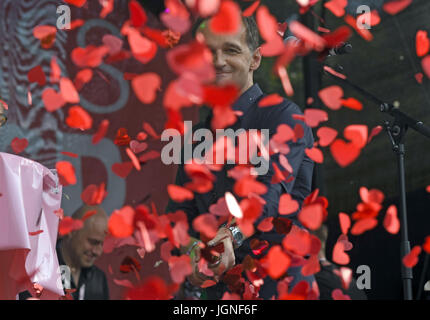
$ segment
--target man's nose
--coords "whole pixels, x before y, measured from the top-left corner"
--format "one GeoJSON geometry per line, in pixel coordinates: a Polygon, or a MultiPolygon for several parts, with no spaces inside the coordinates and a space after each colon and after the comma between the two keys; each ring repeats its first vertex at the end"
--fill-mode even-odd
{"type": "Polygon", "coordinates": [[[225,58],[222,52],[222,50],[214,50],[213,53],[213,61],[214,67],[218,69],[222,68],[225,64],[225,58]]]}

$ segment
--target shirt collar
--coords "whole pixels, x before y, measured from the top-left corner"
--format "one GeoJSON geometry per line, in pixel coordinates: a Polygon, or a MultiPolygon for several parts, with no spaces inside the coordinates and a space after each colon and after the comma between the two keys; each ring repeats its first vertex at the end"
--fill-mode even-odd
{"type": "Polygon", "coordinates": [[[263,95],[263,93],[261,89],[258,84],[254,84],[249,88],[238,98],[234,104],[233,103],[232,109],[237,111],[241,111],[244,113],[248,110],[250,106],[252,106],[259,97],[263,95]]]}

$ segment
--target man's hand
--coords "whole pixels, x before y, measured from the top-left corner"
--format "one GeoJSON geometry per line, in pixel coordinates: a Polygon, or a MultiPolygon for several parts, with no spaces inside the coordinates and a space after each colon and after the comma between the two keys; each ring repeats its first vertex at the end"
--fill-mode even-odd
{"type": "Polygon", "coordinates": [[[235,258],[233,242],[232,233],[228,228],[223,227],[218,230],[217,235],[212,240],[208,242],[208,246],[215,246],[220,243],[224,243],[224,250],[221,254],[217,262],[207,265],[215,274],[215,278],[218,282],[223,273],[231,269],[235,264],[235,258]]]}
{"type": "Polygon", "coordinates": [[[198,263],[201,257],[200,252],[200,247],[197,245],[193,250],[191,256],[191,262],[192,270],[193,270],[192,274],[188,276],[188,281],[195,286],[201,287],[200,286],[207,280],[215,280],[214,278],[210,277],[209,277],[205,275],[199,271],[198,263]]]}

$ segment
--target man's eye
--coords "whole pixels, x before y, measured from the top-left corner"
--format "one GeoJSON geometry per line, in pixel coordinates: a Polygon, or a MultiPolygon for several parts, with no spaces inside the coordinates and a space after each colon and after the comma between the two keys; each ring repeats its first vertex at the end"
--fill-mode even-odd
{"type": "Polygon", "coordinates": [[[226,52],[231,54],[235,54],[239,53],[239,51],[235,49],[231,48],[230,48],[226,50],[226,52]]]}

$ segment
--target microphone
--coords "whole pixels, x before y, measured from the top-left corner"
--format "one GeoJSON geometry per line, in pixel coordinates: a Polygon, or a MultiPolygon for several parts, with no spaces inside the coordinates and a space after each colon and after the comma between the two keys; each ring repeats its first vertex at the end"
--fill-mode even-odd
{"type": "Polygon", "coordinates": [[[339,55],[348,54],[352,52],[352,46],[350,43],[346,42],[344,43],[342,43],[335,47],[329,50],[329,52],[328,56],[334,56],[339,55]]]}

